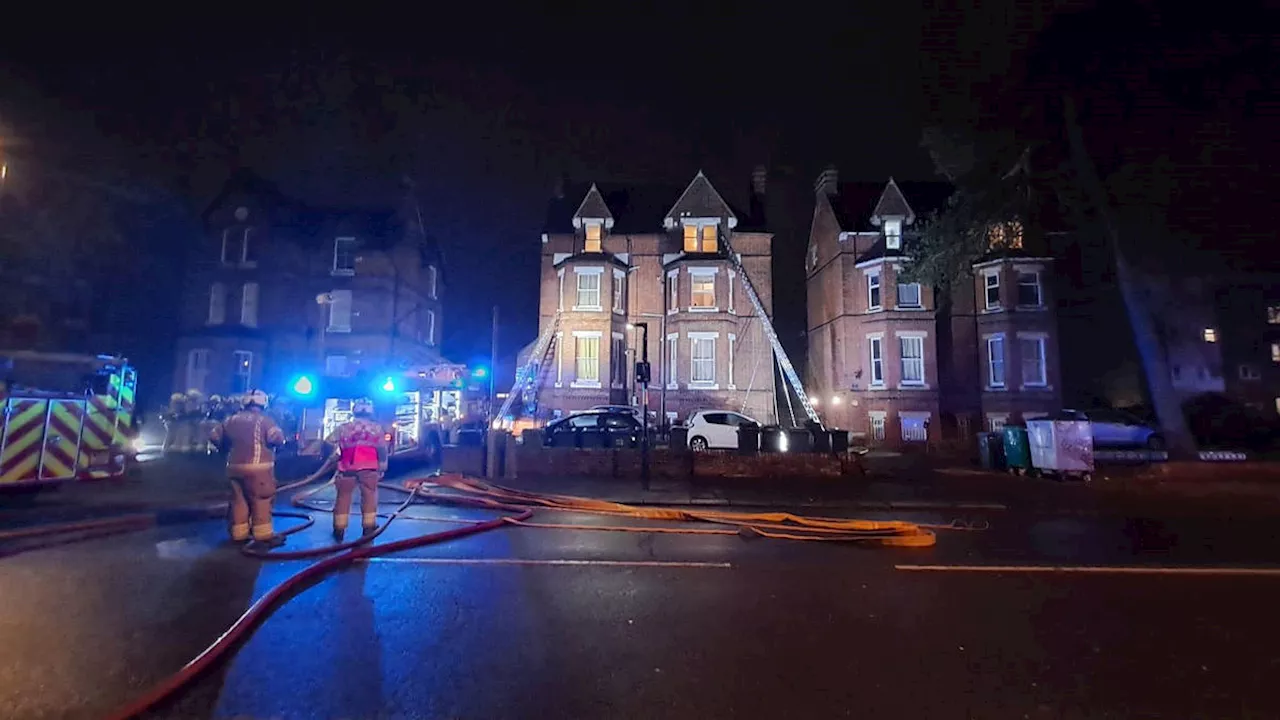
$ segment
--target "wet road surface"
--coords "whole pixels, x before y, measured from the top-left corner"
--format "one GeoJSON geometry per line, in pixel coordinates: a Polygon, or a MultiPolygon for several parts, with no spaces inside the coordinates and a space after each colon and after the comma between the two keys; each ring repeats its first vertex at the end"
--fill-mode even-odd
{"type": "MultiPolygon", "coordinates": [[[[155,717],[572,718],[847,717],[987,718],[1280,717],[1280,646],[1274,609],[1280,601],[1280,577],[997,574],[965,572],[903,572],[894,565],[1016,564],[1280,567],[1280,548],[1263,520],[1135,520],[968,512],[964,519],[990,523],[988,531],[943,531],[935,548],[911,551],[711,536],[510,528],[372,561],[330,577],[297,595],[262,626],[227,665],[202,679],[155,717]]],[[[209,520],[0,559],[0,705],[11,718],[98,718],[189,661],[259,596],[307,563],[251,561],[223,543],[221,523],[209,520]]],[[[394,524],[381,542],[457,525],[405,519],[394,524]]],[[[290,539],[293,548],[326,543],[328,517],[320,514],[316,527],[290,539]]],[[[481,511],[418,507],[414,515],[458,519],[492,517],[481,511]]],[[[539,520],[618,525],[614,518],[544,512],[539,520]]],[[[947,523],[960,511],[892,516],[947,523]]]]}

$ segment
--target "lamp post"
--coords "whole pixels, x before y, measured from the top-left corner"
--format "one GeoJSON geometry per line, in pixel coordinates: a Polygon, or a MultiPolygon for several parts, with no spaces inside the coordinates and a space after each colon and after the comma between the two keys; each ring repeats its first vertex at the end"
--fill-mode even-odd
{"type": "Polygon", "coordinates": [[[648,322],[638,322],[633,324],[642,331],[641,361],[636,364],[635,369],[636,380],[641,388],[642,437],[641,442],[641,470],[642,488],[647,491],[650,487],[648,403],[648,387],[650,379],[650,369],[648,353],[648,322]]]}

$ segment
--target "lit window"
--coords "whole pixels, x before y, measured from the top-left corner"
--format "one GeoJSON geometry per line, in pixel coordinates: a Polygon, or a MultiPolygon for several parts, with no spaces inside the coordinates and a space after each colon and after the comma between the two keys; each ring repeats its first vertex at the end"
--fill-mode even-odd
{"type": "Polygon", "coordinates": [[[715,308],[715,276],[710,274],[691,274],[691,308],[715,308]]]}
{"type": "Polygon", "coordinates": [[[1019,307],[1041,307],[1042,303],[1040,276],[1039,272],[1018,272],[1017,303],[1019,307]]]}
{"type": "Polygon", "coordinates": [[[258,323],[259,283],[248,283],[243,286],[242,291],[241,324],[247,327],[256,327],[258,323]]]}
{"type": "Polygon", "coordinates": [[[683,227],[683,246],[684,252],[697,252],[698,248],[698,229],[696,225],[686,224],[683,227]]]}
{"type": "Polygon", "coordinates": [[[602,225],[599,223],[587,223],[585,227],[585,235],[584,252],[591,253],[598,253],[602,251],[602,225]]]}
{"type": "Polygon", "coordinates": [[[924,337],[899,337],[903,385],[924,385],[924,337]]]}
{"type": "Polygon", "coordinates": [[[601,272],[584,272],[578,271],[576,275],[577,279],[577,289],[575,310],[583,310],[600,309],[600,288],[601,272]]]}
{"type": "Polygon", "coordinates": [[[599,336],[581,336],[575,338],[575,353],[576,357],[575,376],[575,381],[581,383],[599,383],[599,362],[600,340],[599,336]]]}
{"type": "Polygon", "coordinates": [[[1033,338],[1019,338],[1021,356],[1022,384],[1028,387],[1044,387],[1047,383],[1045,359],[1045,339],[1041,337],[1033,338]]]}
{"type": "Polygon", "coordinates": [[[919,283],[897,283],[897,306],[900,308],[921,308],[921,287],[919,283]]]}
{"type": "Polygon", "coordinates": [[[225,323],[227,291],[226,286],[222,283],[212,283],[210,290],[209,307],[208,311],[207,324],[212,325],[217,325],[225,323]]]}
{"type": "Polygon", "coordinates": [[[701,227],[701,252],[710,253],[718,252],[718,229],[716,225],[705,225],[701,227]]]}
{"type": "Polygon", "coordinates": [[[1267,322],[1270,324],[1280,324],[1280,305],[1272,305],[1267,308],[1267,322]]]}
{"type": "Polygon", "coordinates": [[[1204,342],[1209,343],[1217,343],[1217,333],[1215,328],[1204,328],[1202,335],[1204,342]]]}
{"type": "Polygon", "coordinates": [[[984,275],[985,299],[985,309],[990,310],[1001,308],[1000,295],[1000,280],[998,271],[990,271],[984,275]]]}
{"type": "Polygon", "coordinates": [[[332,271],[332,275],[354,275],[356,260],[356,240],[352,237],[335,238],[332,271]]]}
{"type": "Polygon", "coordinates": [[[715,339],[711,337],[692,337],[691,342],[691,351],[692,363],[690,384],[713,384],[715,380],[715,339]]]}
{"type": "Polygon", "coordinates": [[[611,384],[615,387],[622,387],[625,383],[627,372],[626,352],[625,343],[623,336],[619,334],[615,334],[612,339],[611,358],[611,384]]]}
{"type": "Polygon", "coordinates": [[[870,439],[878,441],[883,441],[886,436],[885,428],[886,424],[886,413],[882,411],[878,411],[868,413],[869,423],[870,439]]]}
{"type": "Polygon", "coordinates": [[[876,273],[867,276],[868,306],[868,311],[880,310],[882,306],[881,303],[881,290],[880,275],[876,273]]]}
{"type": "Polygon", "coordinates": [[[928,438],[927,434],[928,430],[927,426],[929,418],[929,413],[921,413],[901,412],[899,416],[902,440],[906,442],[927,442],[928,438]]]}
{"type": "Polygon", "coordinates": [[[878,337],[868,338],[870,369],[869,386],[882,386],[884,382],[883,353],[883,347],[882,338],[878,337]]]}
{"type": "Polygon", "coordinates": [[[1280,343],[1271,343],[1271,358],[1273,363],[1280,363],[1280,343]]]}
{"type": "Polygon", "coordinates": [[[988,386],[994,388],[1005,388],[1005,373],[1004,340],[1003,336],[994,336],[987,339],[988,369],[988,386]]]}
{"type": "Polygon", "coordinates": [[[240,393],[248,392],[251,388],[253,361],[253,353],[248,351],[235,351],[233,355],[235,368],[233,392],[240,393]]]}

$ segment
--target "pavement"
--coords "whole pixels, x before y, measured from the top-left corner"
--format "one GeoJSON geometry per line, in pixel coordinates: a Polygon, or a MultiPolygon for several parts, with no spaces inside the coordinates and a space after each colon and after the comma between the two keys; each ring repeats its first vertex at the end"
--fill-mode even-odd
{"type": "MultiPolygon", "coordinates": [[[[1062,514],[1022,506],[962,508],[957,504],[933,508],[829,509],[841,514],[945,524],[957,519],[987,530],[942,530],[933,549],[892,549],[700,535],[592,531],[617,519],[574,513],[541,513],[537,520],[578,526],[555,530],[512,527],[379,559],[328,577],[290,599],[224,664],[153,716],[171,718],[572,718],[843,717],[987,718],[1280,717],[1274,682],[1280,663],[1274,608],[1280,599],[1280,550],[1271,516],[1205,516],[1190,509],[1170,514],[1062,514]]],[[[259,596],[308,563],[250,561],[224,542],[222,522],[206,519],[0,559],[0,705],[11,718],[98,718],[190,661],[259,596]]],[[[492,516],[484,511],[422,505],[390,528],[380,543],[492,516]]],[[[327,543],[326,515],[314,527],[290,538],[294,549],[327,543]]],[[[629,521],[624,524],[668,529],[679,524],[629,521]]]]}

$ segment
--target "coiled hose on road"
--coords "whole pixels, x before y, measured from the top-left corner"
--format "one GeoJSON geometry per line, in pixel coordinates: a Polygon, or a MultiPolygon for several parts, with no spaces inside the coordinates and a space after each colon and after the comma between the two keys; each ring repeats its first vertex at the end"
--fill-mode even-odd
{"type": "MultiPolygon", "coordinates": [[[[921,548],[936,544],[936,529],[983,529],[957,522],[946,525],[799,516],[789,513],[747,513],[636,506],[573,496],[533,494],[453,474],[406,481],[402,486],[381,482],[381,488],[402,492],[407,496],[374,532],[346,543],[299,550],[271,551],[249,544],[242,549],[248,555],[268,559],[300,559],[330,555],[287,578],[258,599],[216,640],[187,665],[131,703],[108,716],[111,720],[133,719],[170,699],[204,672],[229,656],[256,626],[268,617],[289,595],[328,574],[362,560],[514,525],[529,528],[626,532],[757,536],[775,539],[869,543],[882,546],[921,548]],[[535,510],[598,514],[638,520],[710,523],[734,528],[668,527],[618,525],[598,526],[569,523],[530,522],[535,510]],[[509,514],[482,522],[404,515],[408,507],[422,500],[500,511],[509,514]],[[372,544],[399,517],[464,524],[456,529],[413,536],[381,545],[372,544]]],[[[155,515],[135,515],[109,519],[0,532],[0,540],[63,535],[80,532],[69,542],[153,526],[155,515]]],[[[331,512],[331,508],[317,505],[309,499],[333,481],[290,498],[293,505],[312,511],[331,512]]],[[[292,535],[314,525],[314,517],[303,512],[277,511],[274,516],[304,521],[281,532],[292,535]]],[[[277,492],[283,494],[321,480],[331,468],[327,465],[307,478],[281,486],[277,492]]]]}

